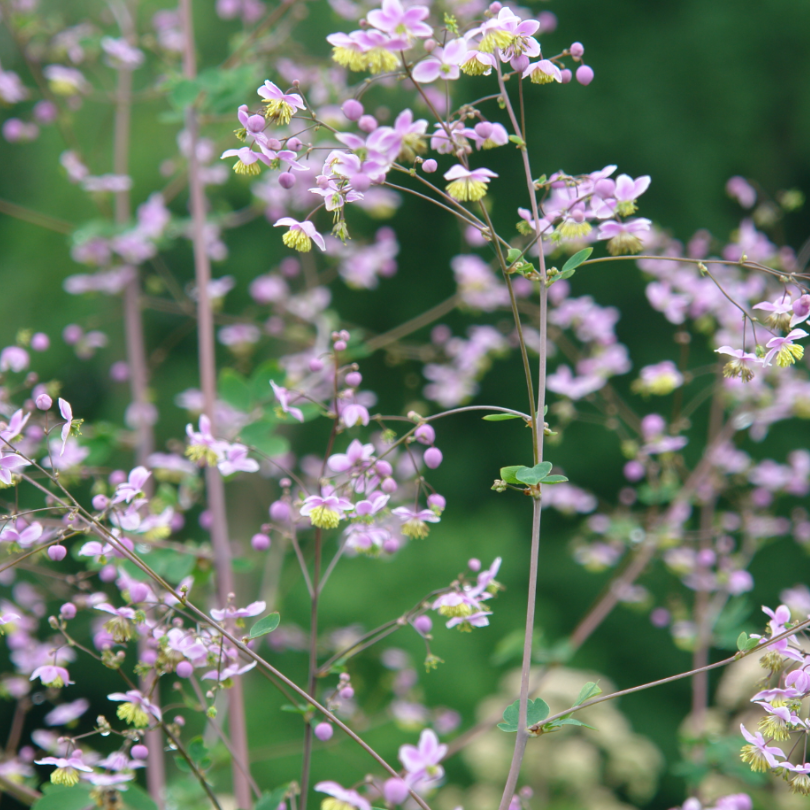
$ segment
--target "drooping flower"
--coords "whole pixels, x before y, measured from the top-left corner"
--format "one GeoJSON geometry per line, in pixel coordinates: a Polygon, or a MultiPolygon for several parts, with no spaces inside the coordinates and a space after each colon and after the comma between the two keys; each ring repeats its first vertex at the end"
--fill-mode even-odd
{"type": "Polygon", "coordinates": [[[787,293],[773,302],[760,302],[752,306],[752,308],[770,313],[767,320],[768,325],[776,329],[785,330],[792,327],[793,307],[793,302],[787,293]]]}
{"type": "Polygon", "coordinates": [[[278,385],[271,379],[270,384],[279,403],[283,413],[288,413],[299,422],[304,422],[303,412],[298,408],[289,405],[290,394],[288,390],[278,385]]]}
{"type": "Polygon", "coordinates": [[[651,220],[644,218],[637,218],[626,222],[608,221],[599,226],[598,238],[609,240],[607,244],[608,252],[613,256],[638,253],[643,249],[643,244],[638,234],[650,231],[651,220]]]}
{"type": "Polygon", "coordinates": [[[66,685],[75,683],[70,680],[68,670],[62,667],[51,665],[37,667],[28,679],[31,680],[39,679],[43,685],[55,688],[61,688],[66,685]]]}
{"type": "Polygon", "coordinates": [[[228,606],[224,609],[211,609],[211,616],[217,621],[256,616],[262,613],[266,608],[266,602],[262,601],[257,601],[244,608],[236,608],[232,606],[228,606]]]}
{"type": "Polygon", "coordinates": [[[192,461],[203,466],[213,466],[217,464],[223,459],[228,443],[214,438],[211,431],[211,420],[203,413],[199,418],[199,430],[195,431],[191,424],[187,424],[186,431],[189,443],[184,454],[192,461]]]}
{"type": "Polygon", "coordinates": [[[116,643],[124,643],[128,641],[132,638],[134,632],[132,622],[136,617],[135,610],[129,607],[116,608],[108,603],[103,603],[95,606],[96,609],[113,615],[113,618],[105,623],[104,627],[116,643]]]}
{"type": "Polygon", "coordinates": [[[254,176],[259,175],[261,170],[259,165],[259,161],[270,167],[272,159],[263,153],[252,150],[248,145],[237,149],[229,149],[224,151],[221,156],[221,160],[230,157],[238,157],[237,162],[233,166],[233,171],[238,174],[242,174],[254,176]]]}
{"type": "Polygon", "coordinates": [[[306,110],[302,97],[298,93],[286,94],[272,82],[266,80],[263,86],[256,91],[264,100],[266,105],[265,114],[266,119],[282,126],[289,124],[292,117],[297,109],[306,110]]]}
{"type": "Polygon", "coordinates": [[[541,59],[540,61],[529,64],[523,72],[522,77],[524,78],[529,77],[532,83],[541,84],[545,84],[555,82],[562,82],[562,77],[560,69],[552,62],[546,59],[541,59]]]}
{"type": "Polygon", "coordinates": [[[321,804],[321,810],[371,810],[371,806],[369,802],[354,790],[345,789],[339,784],[333,781],[323,781],[315,784],[314,789],[319,792],[326,793],[330,798],[324,799],[321,804]]]}
{"type": "Polygon", "coordinates": [[[431,510],[427,509],[418,510],[403,506],[392,510],[392,513],[402,522],[401,529],[402,533],[409,537],[414,538],[422,539],[428,536],[429,530],[427,523],[436,523],[440,522],[440,517],[431,510]]]}
{"type": "Polygon", "coordinates": [[[779,765],[776,757],[784,758],[785,754],[781,749],[775,746],[768,746],[762,734],[758,732],[751,734],[741,723],[740,727],[741,732],[749,744],[742,747],[740,756],[743,762],[750,764],[752,771],[764,772],[779,765]]]}
{"type": "Polygon", "coordinates": [[[622,174],[617,177],[614,195],[616,202],[615,211],[621,216],[628,216],[632,214],[637,210],[636,201],[649,187],[651,180],[650,176],[642,176],[634,180],[626,174],[622,174]]]}
{"type": "Polygon", "coordinates": [[[633,390],[646,395],[650,394],[660,396],[667,395],[683,384],[684,378],[672,361],[663,361],[660,363],[645,367],[640,370],[640,376],[632,385],[633,390]]]}
{"type": "Polygon", "coordinates": [[[490,179],[499,176],[494,172],[485,168],[469,170],[458,163],[444,174],[444,178],[449,181],[446,189],[449,195],[460,202],[477,201],[482,199],[487,193],[487,187],[490,179]]]}
{"type": "Polygon", "coordinates": [[[798,360],[802,358],[804,354],[804,347],[796,345],[793,341],[807,337],[808,333],[801,329],[794,329],[783,337],[775,337],[768,341],[767,346],[769,350],[765,355],[762,361],[765,366],[771,365],[775,356],[777,365],[784,368],[794,364],[798,360]]]}
{"type": "Polygon", "coordinates": [[[249,472],[256,472],[259,468],[258,462],[248,456],[248,448],[244,445],[235,443],[228,446],[225,452],[225,458],[218,462],[217,466],[221,474],[225,476],[233,474],[238,471],[249,472]]]}
{"type": "Polygon", "coordinates": [[[307,220],[300,222],[290,217],[282,217],[274,223],[274,227],[284,226],[288,226],[289,230],[283,235],[282,240],[285,245],[300,252],[310,252],[313,240],[321,250],[325,250],[325,242],[323,237],[316,229],[313,223],[307,220]]]}
{"type": "Polygon", "coordinates": [[[409,745],[407,744],[400,747],[398,756],[409,776],[415,781],[424,780],[435,781],[442,778],[444,774],[444,770],[440,764],[447,751],[447,745],[440,744],[435,732],[429,729],[421,731],[418,746],[409,745]]]}
{"type": "Polygon", "coordinates": [[[146,482],[152,473],[142,466],[138,466],[129,473],[128,480],[117,487],[116,492],[111,502],[113,504],[124,502],[131,503],[134,498],[142,494],[146,482]]]}
{"type": "Polygon", "coordinates": [[[51,774],[50,779],[52,783],[68,787],[73,787],[81,780],[77,771],[88,773],[92,773],[93,769],[82,762],[82,756],[81,751],[74,751],[72,755],[68,758],[48,757],[35,761],[35,764],[42,765],[55,765],[56,769],[51,774]]]}
{"type": "Polygon", "coordinates": [[[415,81],[425,84],[430,83],[439,78],[447,80],[455,80],[459,78],[460,72],[460,65],[466,60],[467,46],[466,42],[462,37],[450,41],[444,47],[438,46],[432,51],[429,57],[419,63],[413,68],[412,75],[415,81]]]}
{"type": "Polygon", "coordinates": [[[72,408],[69,402],[60,397],[58,400],[58,404],[60,412],[65,422],[61,430],[61,435],[62,445],[60,455],[64,454],[66,444],[71,432],[73,417],[72,408]]]}
{"type": "Polygon", "coordinates": [[[117,715],[120,719],[137,728],[143,728],[148,726],[150,721],[150,715],[159,722],[163,719],[160,709],[153,704],[138,690],[129,690],[125,693],[113,693],[107,696],[108,700],[122,702],[117,711],[117,715]]]}
{"type": "Polygon", "coordinates": [[[350,500],[329,493],[322,496],[314,495],[307,497],[304,501],[300,511],[302,515],[310,517],[311,525],[323,528],[335,528],[344,517],[346,512],[352,511],[354,507],[350,500]]]}

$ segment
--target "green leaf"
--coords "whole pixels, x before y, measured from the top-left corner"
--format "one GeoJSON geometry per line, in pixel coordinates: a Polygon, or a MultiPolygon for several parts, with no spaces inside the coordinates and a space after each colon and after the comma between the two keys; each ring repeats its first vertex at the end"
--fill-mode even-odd
{"type": "Polygon", "coordinates": [[[517,470],[526,469],[523,465],[512,465],[500,469],[500,473],[501,479],[507,483],[515,485],[521,483],[515,476],[517,470]]]}
{"type": "Polygon", "coordinates": [[[187,761],[183,757],[179,755],[175,755],[174,760],[175,766],[181,771],[185,773],[192,773],[192,770],[187,761]]]}
{"type": "Polygon", "coordinates": [[[594,729],[594,727],[587,724],[574,718],[567,717],[554,720],[545,727],[551,729],[561,727],[565,725],[569,725],[580,726],[592,729],[594,729]]]}
{"type": "Polygon", "coordinates": [[[254,568],[254,562],[247,558],[234,558],[232,561],[232,568],[235,573],[250,573],[254,568]]]}
{"type": "MultiPolygon", "coordinates": [[[[527,710],[527,727],[543,721],[549,715],[549,708],[543,699],[537,698],[538,699],[528,701],[527,710]]],[[[506,732],[518,732],[519,701],[518,699],[504,710],[503,715],[504,722],[498,724],[498,728],[506,732]]]]}
{"type": "Polygon", "coordinates": [[[750,638],[743,630],[737,638],[737,648],[739,651],[746,652],[755,648],[759,643],[759,639],[755,638],[750,638]]]}
{"type": "Polygon", "coordinates": [[[208,750],[203,741],[202,736],[197,736],[188,743],[187,751],[192,760],[196,763],[198,763],[208,756],[208,750]]]}
{"type": "Polygon", "coordinates": [[[561,275],[565,273],[566,271],[575,269],[588,259],[593,251],[593,248],[588,247],[581,250],[576,253],[567,260],[563,266],[561,275]]]}
{"type": "Polygon", "coordinates": [[[224,368],[220,371],[218,383],[218,393],[220,398],[238,410],[246,413],[251,410],[253,399],[251,387],[245,377],[233,369],[229,368],[224,368]]]}
{"type": "Polygon", "coordinates": [[[248,638],[253,639],[262,636],[271,632],[277,628],[280,622],[280,616],[278,612],[274,612],[264,617],[258,621],[252,626],[248,638]]]}
{"type": "Polygon", "coordinates": [[[603,693],[601,688],[594,682],[588,682],[582,687],[576,702],[572,705],[579,706],[584,702],[603,693]]]}
{"type": "Polygon", "coordinates": [[[517,414],[501,413],[497,413],[495,414],[491,414],[483,417],[483,420],[495,422],[499,421],[503,421],[523,418],[517,414]]]}
{"type": "Polygon", "coordinates": [[[95,803],[90,797],[91,786],[83,784],[69,787],[48,783],[43,788],[43,796],[32,805],[32,810],[82,810],[86,808],[95,807],[95,803]]]}
{"type": "Polygon", "coordinates": [[[547,461],[543,461],[531,468],[526,467],[522,468],[515,473],[515,476],[519,482],[523,483],[529,486],[535,485],[541,482],[550,472],[552,468],[552,463],[547,461]]]}
{"type": "Polygon", "coordinates": [[[568,478],[562,475],[558,475],[549,475],[543,478],[540,483],[545,484],[556,484],[561,483],[568,482],[568,478]]]}
{"type": "Polygon", "coordinates": [[[517,147],[523,149],[526,145],[524,140],[519,136],[514,134],[509,136],[509,140],[517,145],[517,147]]]}
{"type": "Polygon", "coordinates": [[[507,254],[507,263],[511,265],[521,256],[522,252],[519,248],[510,248],[507,254]]]}
{"type": "Polygon", "coordinates": [[[275,425],[262,419],[241,429],[239,436],[243,443],[253,447],[271,457],[283,455],[289,451],[289,441],[285,438],[274,434],[275,425]]]}
{"type": "Polygon", "coordinates": [[[275,789],[269,793],[263,793],[256,803],[255,810],[275,810],[281,802],[285,800],[289,792],[290,784],[288,783],[275,789]]]}
{"type": "Polygon", "coordinates": [[[136,783],[132,782],[128,783],[126,792],[121,794],[126,810],[157,810],[157,805],[147,792],[136,783]]]}

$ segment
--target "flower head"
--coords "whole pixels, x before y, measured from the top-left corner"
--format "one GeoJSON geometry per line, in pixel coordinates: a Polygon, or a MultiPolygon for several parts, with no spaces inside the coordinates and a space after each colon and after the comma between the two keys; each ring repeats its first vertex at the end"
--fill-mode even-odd
{"type": "Polygon", "coordinates": [[[288,124],[297,109],[306,110],[302,97],[298,94],[285,94],[272,82],[266,80],[263,86],[256,91],[264,100],[266,105],[265,112],[265,118],[269,121],[284,126],[288,124]]]}
{"type": "Polygon", "coordinates": [[[117,711],[118,717],[136,728],[148,727],[150,715],[160,722],[162,718],[160,710],[155,706],[137,690],[129,690],[125,693],[114,693],[107,696],[109,700],[122,702],[117,711]]]}
{"type": "Polygon", "coordinates": [[[282,413],[288,413],[299,422],[304,422],[303,412],[298,408],[293,407],[289,405],[290,395],[288,390],[278,385],[271,379],[270,384],[280,405],[282,413]]]}
{"type": "Polygon", "coordinates": [[[325,781],[315,784],[314,789],[319,792],[326,793],[330,798],[323,800],[321,804],[321,810],[371,810],[371,806],[369,802],[353,790],[346,789],[334,781],[325,781]]]}
{"type": "Polygon", "coordinates": [[[458,163],[444,174],[445,179],[450,181],[446,187],[448,194],[455,199],[462,202],[477,201],[483,198],[487,192],[487,187],[490,179],[498,176],[494,171],[484,168],[469,170],[458,163]]]}
{"type": "Polygon", "coordinates": [[[741,732],[750,745],[744,745],[741,751],[741,760],[749,764],[754,772],[763,772],[776,767],[778,763],[776,757],[784,758],[785,754],[780,748],[767,745],[762,734],[757,732],[751,735],[741,723],[741,732]]]}
{"type": "Polygon", "coordinates": [[[798,360],[802,358],[804,354],[804,347],[797,345],[792,341],[807,337],[808,333],[802,329],[794,329],[783,337],[775,337],[768,341],[767,346],[769,350],[765,355],[763,359],[763,365],[767,366],[771,365],[775,357],[777,365],[784,368],[794,364],[798,360]]]}
{"type": "Polygon", "coordinates": [[[725,365],[723,369],[723,375],[727,378],[740,378],[745,382],[749,382],[754,376],[754,372],[750,369],[748,364],[757,365],[761,365],[761,359],[752,353],[746,353],[743,349],[736,350],[729,346],[722,346],[714,351],[718,353],[732,357],[725,365]]]}
{"type": "Polygon", "coordinates": [[[28,680],[34,680],[38,678],[44,686],[49,686],[55,688],[60,688],[66,685],[75,683],[69,679],[69,675],[67,669],[57,666],[47,665],[36,668],[28,680]]]}
{"type": "Polygon", "coordinates": [[[444,771],[440,763],[447,751],[447,746],[440,743],[435,733],[430,728],[422,731],[419,739],[418,746],[408,745],[401,746],[399,750],[399,758],[408,774],[414,781],[421,780],[427,780],[434,781],[442,778],[444,771]]]}
{"type": "Polygon", "coordinates": [[[336,528],[347,512],[352,511],[354,506],[348,499],[339,497],[332,494],[328,494],[324,496],[313,495],[306,498],[300,510],[301,515],[309,516],[312,526],[323,528],[336,528]]]}
{"type": "Polygon", "coordinates": [[[427,509],[418,510],[407,507],[399,507],[391,511],[402,522],[401,529],[402,533],[409,537],[422,539],[428,536],[429,530],[427,523],[436,523],[440,522],[440,517],[431,510],[427,509]]]}
{"type": "Polygon", "coordinates": [[[81,780],[77,771],[88,773],[92,773],[93,769],[82,762],[82,752],[77,750],[68,758],[48,757],[35,761],[35,764],[44,765],[54,765],[58,767],[51,774],[50,779],[52,783],[68,787],[73,787],[81,780]]]}
{"type": "Polygon", "coordinates": [[[274,227],[284,226],[288,226],[289,230],[283,235],[282,240],[285,245],[300,252],[310,252],[313,240],[321,250],[325,250],[325,242],[323,237],[316,229],[313,223],[307,220],[300,222],[290,217],[282,217],[274,223],[274,227]]]}

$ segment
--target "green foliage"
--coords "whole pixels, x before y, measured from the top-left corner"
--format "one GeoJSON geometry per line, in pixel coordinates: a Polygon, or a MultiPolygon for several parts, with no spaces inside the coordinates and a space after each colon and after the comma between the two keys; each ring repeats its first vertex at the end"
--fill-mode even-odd
{"type": "Polygon", "coordinates": [[[590,699],[601,695],[603,690],[594,682],[587,682],[583,686],[575,703],[574,706],[578,706],[590,699]]]}
{"type": "Polygon", "coordinates": [[[509,484],[518,485],[535,486],[539,484],[553,484],[567,482],[567,477],[560,475],[551,475],[552,462],[544,461],[530,468],[522,465],[507,466],[500,469],[500,475],[502,480],[509,484]]]}
{"type": "Polygon", "coordinates": [[[268,793],[263,793],[256,803],[255,810],[275,810],[281,802],[285,800],[290,790],[290,784],[288,783],[279,787],[268,793]]]}
{"type": "Polygon", "coordinates": [[[570,278],[581,264],[588,259],[593,251],[593,248],[584,248],[576,253],[567,260],[563,266],[563,268],[558,277],[564,279],[570,278]]]}
{"type": "Polygon", "coordinates": [[[32,810],[83,810],[95,803],[90,799],[91,785],[81,783],[73,787],[68,787],[47,783],[43,788],[43,796],[32,805],[32,810]]]}
{"type": "Polygon", "coordinates": [[[127,790],[122,795],[124,806],[127,810],[157,810],[157,805],[147,792],[135,782],[131,782],[127,786],[127,790]]]}
{"type": "Polygon", "coordinates": [[[759,639],[749,637],[744,631],[739,634],[737,641],[737,649],[742,652],[746,652],[755,648],[759,643],[759,639]]]}
{"type": "Polygon", "coordinates": [[[264,617],[258,621],[252,626],[248,638],[253,639],[268,634],[277,628],[280,622],[280,616],[278,612],[274,612],[264,617]]]}
{"type": "MultiPolygon", "coordinates": [[[[170,549],[161,548],[142,553],[144,560],[154,571],[172,585],[177,585],[185,578],[191,574],[195,567],[197,559],[194,554],[181,552],[170,549]]],[[[125,560],[123,565],[131,576],[141,581],[148,581],[149,577],[131,561],[125,560]]]]}
{"type": "MultiPolygon", "coordinates": [[[[543,721],[549,715],[549,706],[544,700],[538,698],[533,700],[529,700],[527,706],[527,727],[543,721]]],[[[519,710],[519,705],[520,701],[517,700],[504,710],[503,715],[504,722],[498,724],[498,728],[506,732],[517,732],[518,728],[519,710]]]]}
{"type": "Polygon", "coordinates": [[[490,414],[483,417],[483,421],[493,421],[491,422],[503,421],[523,418],[517,414],[501,413],[497,413],[495,414],[490,414]]]}

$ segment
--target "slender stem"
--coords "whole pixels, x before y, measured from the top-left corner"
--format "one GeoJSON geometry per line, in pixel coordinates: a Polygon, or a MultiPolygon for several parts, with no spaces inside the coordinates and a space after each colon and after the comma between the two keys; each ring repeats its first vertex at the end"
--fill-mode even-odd
{"type": "Polygon", "coordinates": [[[0,213],[8,215],[18,219],[58,233],[67,234],[71,233],[75,227],[70,223],[59,220],[5,200],[0,199],[0,213]]]}
{"type": "Polygon", "coordinates": [[[444,301],[415,317],[384,333],[369,339],[366,343],[366,347],[371,351],[375,351],[388,345],[435,321],[452,311],[458,304],[460,300],[458,294],[454,294],[444,301]]]}
{"type": "MultiPolygon", "coordinates": [[[[216,371],[213,315],[209,295],[211,271],[205,243],[206,203],[197,154],[198,123],[196,110],[191,106],[186,112],[186,126],[189,136],[188,166],[190,202],[193,224],[193,247],[198,305],[197,312],[200,374],[204,403],[204,412],[214,425],[216,390],[216,371]]],[[[216,564],[217,586],[220,605],[225,608],[233,590],[233,577],[231,553],[228,535],[224,483],[217,467],[207,467],[206,472],[207,500],[212,519],[211,535],[216,564]]],[[[229,730],[236,761],[249,762],[242,681],[240,677],[233,677],[233,685],[229,691],[229,730]]],[[[180,0],[180,9],[183,22],[184,40],[183,66],[185,77],[192,79],[196,77],[196,61],[191,0],[180,0]]],[[[250,810],[252,803],[250,785],[244,773],[234,764],[232,770],[233,783],[237,806],[243,810],[250,810]]]]}

